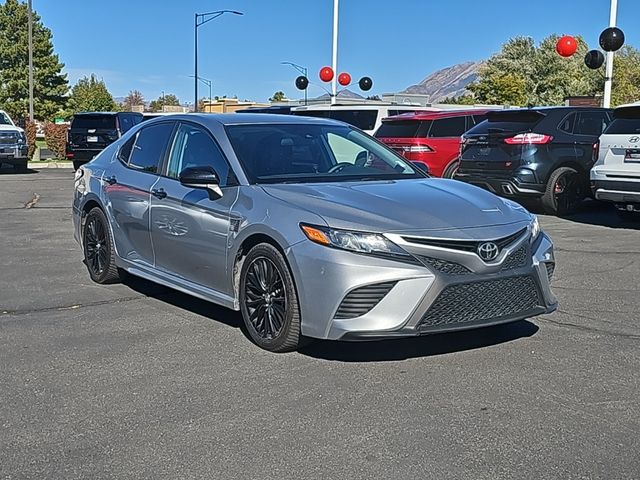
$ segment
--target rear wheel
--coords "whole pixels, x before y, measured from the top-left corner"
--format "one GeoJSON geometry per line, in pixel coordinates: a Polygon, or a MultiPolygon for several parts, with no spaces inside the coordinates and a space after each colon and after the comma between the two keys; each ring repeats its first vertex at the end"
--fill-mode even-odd
{"type": "Polygon", "coordinates": [[[122,279],[121,273],[115,263],[115,253],[109,228],[108,222],[101,208],[95,207],[87,215],[84,223],[83,234],[83,246],[85,262],[91,278],[94,281],[101,284],[106,284],[118,282],[122,279]]]}
{"type": "Polygon", "coordinates": [[[267,243],[257,245],[250,250],[242,266],[240,280],[240,306],[245,326],[250,337],[257,345],[269,351],[276,352],[284,352],[296,350],[301,345],[300,318],[298,299],[293,279],[283,256],[275,247],[267,243]]]}
{"type": "Polygon", "coordinates": [[[442,178],[453,179],[454,177],[455,172],[458,170],[459,166],[459,159],[456,159],[456,160],[449,164],[446,168],[443,173],[442,178]]]}
{"type": "Polygon", "coordinates": [[[575,169],[568,167],[560,167],[551,174],[546,186],[545,192],[541,200],[543,208],[547,214],[559,216],[567,215],[575,212],[585,197],[585,189],[580,175],[575,169]]]}

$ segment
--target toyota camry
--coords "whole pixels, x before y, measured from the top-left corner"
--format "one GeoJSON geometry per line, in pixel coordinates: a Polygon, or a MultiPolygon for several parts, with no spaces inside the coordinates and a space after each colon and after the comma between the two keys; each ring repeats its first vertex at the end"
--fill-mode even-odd
{"type": "Polygon", "coordinates": [[[73,205],[75,237],[82,247],[90,279],[101,284],[119,281],[125,273],[132,274],[241,312],[249,337],[262,348],[279,352],[297,349],[305,337],[352,340],[412,336],[512,322],[553,311],[558,304],[549,286],[555,266],[552,241],[540,228],[537,218],[515,203],[474,186],[457,181],[432,178],[375,139],[346,124],[327,119],[254,114],[202,115],[166,116],[137,125],[76,172],[73,205]]]}

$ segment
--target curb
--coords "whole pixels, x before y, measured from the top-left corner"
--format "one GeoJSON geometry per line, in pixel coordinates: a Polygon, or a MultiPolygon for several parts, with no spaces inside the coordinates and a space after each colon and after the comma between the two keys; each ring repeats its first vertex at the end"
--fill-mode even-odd
{"type": "Polygon", "coordinates": [[[32,169],[55,168],[73,168],[73,162],[49,162],[44,161],[44,162],[28,162],[28,168],[32,169]]]}

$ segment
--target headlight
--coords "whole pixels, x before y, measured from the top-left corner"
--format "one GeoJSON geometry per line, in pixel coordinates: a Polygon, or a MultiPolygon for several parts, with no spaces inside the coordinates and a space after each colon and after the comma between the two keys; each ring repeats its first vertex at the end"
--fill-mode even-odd
{"type": "Polygon", "coordinates": [[[382,235],[373,233],[351,231],[335,229],[326,227],[301,224],[300,227],[309,240],[322,245],[358,253],[369,254],[386,257],[393,257],[394,259],[412,263],[416,263],[415,258],[382,235]]]}
{"type": "Polygon", "coordinates": [[[19,132],[18,134],[17,141],[19,143],[26,143],[26,138],[24,133],[23,132],[19,132]]]}
{"type": "Polygon", "coordinates": [[[537,217],[538,216],[533,216],[533,221],[532,221],[530,226],[531,234],[531,241],[534,241],[539,235],[541,231],[539,221],[537,217]]]}

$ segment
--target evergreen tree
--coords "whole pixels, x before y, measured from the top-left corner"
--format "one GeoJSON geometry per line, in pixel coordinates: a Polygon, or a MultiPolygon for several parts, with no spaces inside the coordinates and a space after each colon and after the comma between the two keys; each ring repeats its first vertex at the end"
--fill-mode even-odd
{"type": "MultiPolygon", "coordinates": [[[[21,3],[16,0],[7,0],[0,7],[0,104],[14,119],[19,121],[27,117],[29,97],[28,86],[28,9],[26,3],[21,3]]],[[[69,91],[66,75],[62,73],[63,65],[53,50],[51,30],[45,27],[37,13],[33,11],[33,34],[34,100],[34,118],[45,120],[50,119],[63,108],[66,102],[65,94],[69,91]]]]}
{"type": "Polygon", "coordinates": [[[90,76],[79,79],[72,89],[68,104],[68,108],[71,114],[83,111],[113,111],[117,110],[117,106],[112,96],[109,92],[103,80],[98,80],[94,74],[90,76]]]}

